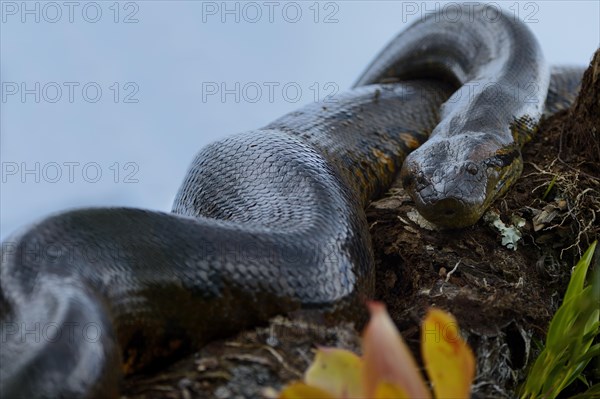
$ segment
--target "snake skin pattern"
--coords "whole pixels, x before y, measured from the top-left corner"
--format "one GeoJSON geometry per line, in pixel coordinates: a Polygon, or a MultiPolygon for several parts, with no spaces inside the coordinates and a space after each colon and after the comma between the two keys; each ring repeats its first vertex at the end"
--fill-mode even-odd
{"type": "MultiPolygon", "coordinates": [[[[539,117],[548,86],[548,73],[536,41],[521,22],[502,16],[495,26],[479,18],[447,25],[430,20],[419,22],[400,34],[363,75],[356,88],[338,97],[335,103],[312,103],[258,130],[235,135],[207,146],[195,157],[170,213],[127,208],[104,208],[73,210],[54,215],[14,234],[3,243],[0,270],[0,320],[2,331],[0,354],[0,394],[1,398],[117,397],[121,375],[161,363],[168,357],[194,349],[211,339],[262,322],[275,315],[300,310],[317,314],[325,320],[364,318],[363,303],[374,291],[373,257],[364,207],[388,188],[409,153],[426,142],[428,150],[413,151],[404,167],[404,179],[424,214],[436,220],[435,212],[441,209],[442,223],[456,227],[476,222],[474,215],[462,208],[485,206],[508,186],[519,173],[518,131],[510,128],[517,122],[529,129],[539,117]],[[518,103],[503,91],[492,100],[487,91],[457,100],[457,87],[492,79],[507,87],[534,82],[540,88],[532,103],[518,103]],[[450,165],[452,173],[430,171],[435,166],[450,165]],[[392,77],[402,82],[372,84],[392,77]],[[442,199],[437,190],[457,198],[442,199]],[[465,180],[463,172],[477,177],[465,180]],[[481,159],[489,160],[484,170],[481,159]],[[438,208],[428,212],[427,204],[438,208]],[[454,223],[447,210],[453,210],[454,223]]],[[[548,109],[555,110],[571,102],[559,93],[566,85],[574,93],[583,70],[559,72],[548,109]]]]}

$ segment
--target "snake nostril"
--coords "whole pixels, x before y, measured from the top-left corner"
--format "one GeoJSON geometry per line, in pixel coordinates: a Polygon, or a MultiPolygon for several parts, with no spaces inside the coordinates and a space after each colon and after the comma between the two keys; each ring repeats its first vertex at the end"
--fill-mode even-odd
{"type": "Polygon", "coordinates": [[[423,172],[419,172],[417,176],[417,183],[421,185],[423,185],[427,184],[427,180],[423,172]]]}
{"type": "Polygon", "coordinates": [[[476,175],[478,173],[478,169],[477,165],[473,162],[469,162],[466,166],[466,169],[468,173],[472,175],[476,175]]]}
{"type": "Polygon", "coordinates": [[[454,215],[455,214],[455,210],[451,209],[446,209],[444,213],[445,216],[450,217],[454,215]]]}

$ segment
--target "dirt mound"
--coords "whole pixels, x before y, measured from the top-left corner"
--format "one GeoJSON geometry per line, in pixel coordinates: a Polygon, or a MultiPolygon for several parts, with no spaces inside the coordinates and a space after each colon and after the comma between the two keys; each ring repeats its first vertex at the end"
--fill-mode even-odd
{"type": "Polygon", "coordinates": [[[600,177],[600,94],[600,52],[597,50],[590,66],[584,76],[580,95],[571,109],[562,118],[557,120],[553,127],[561,132],[561,142],[562,146],[560,154],[563,158],[580,157],[588,172],[597,178],[600,177]]]}

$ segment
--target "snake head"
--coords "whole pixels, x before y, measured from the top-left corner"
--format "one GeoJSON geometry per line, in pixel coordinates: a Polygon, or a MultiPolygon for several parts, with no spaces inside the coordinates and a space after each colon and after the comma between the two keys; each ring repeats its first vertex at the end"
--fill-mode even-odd
{"type": "Polygon", "coordinates": [[[476,133],[440,139],[434,137],[407,157],[401,170],[401,178],[405,189],[413,199],[420,214],[431,222],[443,228],[461,228],[475,224],[495,198],[503,193],[509,185],[520,173],[520,152],[500,151],[507,146],[501,146],[487,135],[476,133]]]}

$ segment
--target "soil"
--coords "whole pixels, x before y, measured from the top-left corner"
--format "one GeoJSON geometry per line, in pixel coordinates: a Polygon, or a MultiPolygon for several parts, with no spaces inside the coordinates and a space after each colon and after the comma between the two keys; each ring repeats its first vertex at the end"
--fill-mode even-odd
{"type": "MultiPolygon", "coordinates": [[[[384,198],[372,203],[367,212],[376,257],[377,275],[377,299],[384,302],[406,341],[418,358],[420,322],[430,305],[442,308],[454,314],[477,357],[477,375],[473,389],[473,397],[515,398],[515,391],[538,352],[535,341],[543,341],[550,320],[560,304],[573,266],[586,249],[600,234],[600,54],[599,50],[584,77],[581,93],[573,106],[541,122],[538,134],[523,148],[524,171],[517,183],[504,197],[497,200],[491,209],[506,226],[520,224],[521,238],[513,249],[503,246],[501,232],[489,222],[481,219],[474,227],[453,231],[437,231],[420,219],[398,180],[384,198]]],[[[153,376],[134,376],[125,381],[123,398],[247,398],[276,397],[277,390],[291,380],[299,379],[312,360],[315,346],[320,345],[342,347],[359,352],[360,336],[352,324],[342,324],[332,328],[277,316],[267,325],[209,344],[201,350],[153,376]]],[[[586,376],[589,383],[600,383],[600,371],[587,368],[586,376]]],[[[562,395],[566,397],[584,390],[583,383],[576,382],[562,395]]],[[[594,267],[600,267],[600,254],[596,253],[594,267]]]]}

